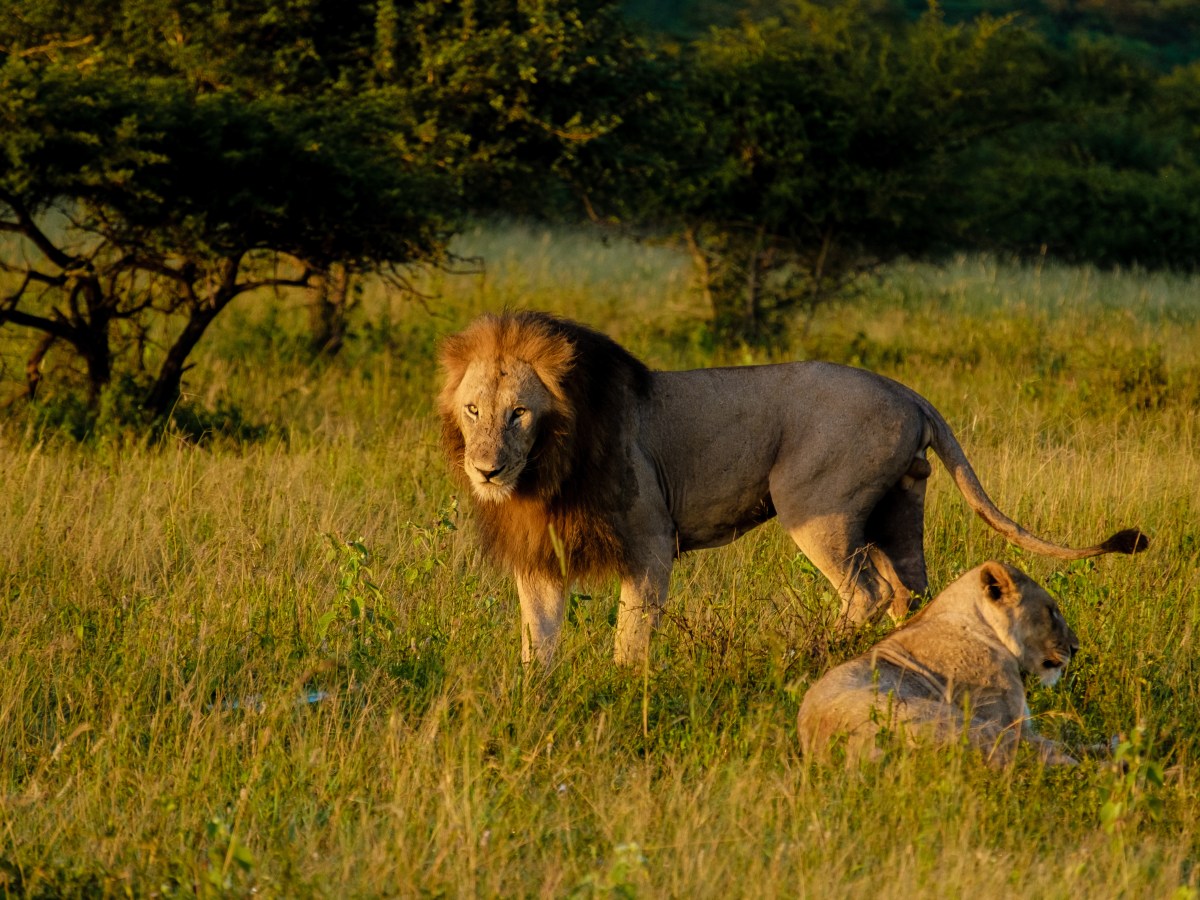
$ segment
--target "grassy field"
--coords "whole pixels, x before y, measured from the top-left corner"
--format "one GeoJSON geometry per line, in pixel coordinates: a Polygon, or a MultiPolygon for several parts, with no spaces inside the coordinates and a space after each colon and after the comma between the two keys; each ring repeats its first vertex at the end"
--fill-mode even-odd
{"type": "Polygon", "coordinates": [[[0,435],[0,888],[25,897],[120,895],[690,897],[1195,897],[1200,876],[1200,664],[1196,663],[1200,591],[1200,280],[977,260],[892,268],[859,299],[820,310],[788,356],[849,361],[901,379],[929,397],[950,420],[998,504],[1040,534],[1081,544],[1136,523],[1153,537],[1147,554],[1063,565],[1012,550],[975,518],[935,465],[927,519],[931,585],[936,589],[989,557],[1017,563],[1055,591],[1083,650],[1057,689],[1030,689],[1041,731],[1075,745],[1123,737],[1122,764],[1091,758],[1074,770],[1045,770],[1029,757],[998,773],[961,750],[902,755],[853,771],[809,765],[799,756],[794,717],[808,682],[872,641],[872,633],[834,641],[823,627],[833,592],[772,523],[728,548],[688,556],[676,568],[668,614],[647,672],[618,671],[610,659],[615,584],[578,585],[558,663],[550,672],[522,671],[513,583],[480,559],[436,442],[434,341],[484,309],[524,305],[573,315],[610,332],[657,368],[761,361],[764,356],[710,348],[684,260],[669,251],[513,226],[466,235],[460,250],[486,256],[486,274],[431,280],[429,308],[370,284],[352,341],[334,362],[307,361],[301,306],[253,296],[228,313],[187,378],[190,398],[267,426],[255,441],[168,442],[153,449],[117,432],[81,445],[9,419],[0,435]]]}

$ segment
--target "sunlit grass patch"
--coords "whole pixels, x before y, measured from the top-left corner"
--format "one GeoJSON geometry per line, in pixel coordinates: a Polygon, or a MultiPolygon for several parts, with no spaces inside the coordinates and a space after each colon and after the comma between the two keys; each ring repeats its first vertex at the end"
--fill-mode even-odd
{"type": "MultiPolygon", "coordinates": [[[[424,304],[371,281],[343,354],[316,364],[298,351],[306,321],[302,304],[249,298],[220,323],[185,386],[199,402],[224,402],[270,430],[261,439],[141,442],[114,435],[82,444],[9,418],[0,435],[0,884],[29,895],[132,893],[297,896],[996,896],[1184,896],[1197,885],[1200,560],[1200,398],[1194,348],[1200,321],[1194,280],[964,259],[943,268],[896,266],[865,296],[821,309],[782,356],[830,358],[879,369],[931,397],[954,426],[988,490],[1004,509],[1045,537],[1084,544],[1133,524],[1152,536],[1147,554],[1068,564],[1016,552],[976,519],[935,463],[926,518],[931,593],[990,556],[1018,563],[1055,592],[1083,647],[1057,688],[1029,692],[1040,729],[1071,744],[1126,744],[1121,766],[1089,756],[1077,770],[1044,770],[1028,757],[997,773],[968,752],[904,753],[864,769],[812,765],[800,757],[794,721],[803,690],[824,670],[869,645],[877,630],[840,638],[827,629],[835,594],[775,524],[676,565],[667,613],[646,671],[620,671],[611,663],[616,582],[576,584],[558,664],[549,672],[521,669],[514,585],[475,548],[470,506],[447,475],[432,414],[436,339],[482,310],[510,305],[554,309],[608,330],[658,367],[712,365],[699,305],[678,257],[668,250],[518,226],[463,236],[462,252],[487,255],[486,276],[446,276],[424,304]]],[[[722,361],[766,361],[750,349],[722,361]]]]}

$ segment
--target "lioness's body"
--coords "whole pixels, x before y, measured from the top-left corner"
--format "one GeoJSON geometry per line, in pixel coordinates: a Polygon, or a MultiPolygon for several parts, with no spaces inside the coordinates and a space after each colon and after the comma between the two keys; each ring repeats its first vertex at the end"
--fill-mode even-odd
{"type": "Polygon", "coordinates": [[[999,511],[986,495],[946,422],[926,400],[898,383],[863,370],[819,362],[654,373],[609,338],[579,325],[536,312],[483,317],[442,345],[446,382],[439,399],[444,439],[456,469],[475,495],[485,549],[514,572],[521,601],[523,656],[549,658],[561,626],[566,578],[614,572],[622,579],[615,654],[620,661],[641,661],[665,598],[673,559],[682,551],[724,544],[776,515],[799,547],[840,591],[844,622],[864,623],[890,607],[895,614],[907,612],[912,594],[926,590],[922,518],[930,447],[944,461],[970,505],[994,528],[1026,549],[1067,559],[1143,548],[1146,540],[1136,531],[1122,533],[1097,546],[1075,550],[1037,539],[999,511]]]}
{"type": "Polygon", "coordinates": [[[1030,723],[1021,672],[1032,672],[1053,685],[1079,645],[1049,594],[1018,569],[991,561],[967,573],[940,594],[912,620],[880,641],[868,652],[829,671],[808,690],[797,717],[802,747],[808,757],[823,758],[837,741],[844,739],[847,762],[878,756],[882,744],[901,739],[910,744],[943,744],[959,740],[963,733],[994,764],[1008,764],[1022,739],[1035,747],[1042,760],[1056,764],[1074,762],[1062,748],[1035,733],[1030,723]]]}

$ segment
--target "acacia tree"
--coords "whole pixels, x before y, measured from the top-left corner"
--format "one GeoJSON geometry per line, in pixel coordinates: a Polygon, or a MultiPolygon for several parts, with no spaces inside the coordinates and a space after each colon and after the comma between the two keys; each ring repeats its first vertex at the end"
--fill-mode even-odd
{"type": "MultiPolygon", "coordinates": [[[[235,6],[182,3],[175,0],[14,0],[0,11],[0,54],[67,65],[117,67],[130,78],[161,78],[185,84],[194,95],[229,94],[247,100],[294,98],[298,108],[325,102],[373,105],[393,119],[388,144],[373,143],[404,172],[427,172],[440,181],[444,219],[459,211],[547,214],[564,205],[566,185],[579,183],[579,158],[602,138],[609,138],[654,88],[643,70],[644,49],[621,20],[616,0],[490,0],[486,4],[459,0],[373,0],[349,5],[331,0],[248,0],[235,6]]],[[[313,290],[310,308],[314,349],[336,350],[345,332],[353,278],[362,267],[352,258],[325,254],[303,258],[313,290]]]]}
{"type": "Polygon", "coordinates": [[[776,339],[794,311],[810,308],[883,260],[940,246],[962,225],[955,216],[952,159],[967,143],[1020,117],[1037,70],[1021,66],[1025,35],[1005,22],[988,20],[950,26],[934,10],[916,23],[888,30],[857,3],[826,5],[787,0],[776,17],[716,31],[691,46],[683,71],[680,97],[662,107],[654,129],[663,174],[642,199],[644,213],[678,212],[682,233],[712,307],[715,329],[726,339],[755,342],[776,339]]]}
{"type": "MultiPolygon", "coordinates": [[[[124,71],[131,78],[164,78],[183,83],[197,94],[229,93],[244,99],[264,96],[305,98],[362,89],[371,70],[376,16],[371,3],[345,5],[334,0],[247,0],[236,5],[180,3],[174,0],[11,0],[0,12],[0,54],[85,67],[103,66],[124,71]]],[[[340,259],[324,263],[310,260],[312,348],[317,352],[335,351],[344,339],[355,268],[340,259]]]]}
{"type": "Polygon", "coordinates": [[[621,147],[633,121],[656,103],[662,70],[644,42],[628,27],[615,0],[496,0],[485,3],[429,1],[414,3],[389,49],[396,61],[390,80],[405,87],[422,130],[416,134],[462,174],[466,202],[473,211],[552,215],[567,203],[564,190],[583,198],[597,169],[592,157],[629,162],[621,147]]]}
{"type": "Polygon", "coordinates": [[[164,417],[175,403],[188,358],[210,325],[235,297],[262,287],[309,287],[316,271],[337,261],[360,267],[429,261],[443,252],[452,207],[439,175],[398,154],[393,144],[398,106],[375,94],[298,100],[284,96],[241,99],[229,93],[199,94],[179,80],[132,78],[125,72],[37,64],[12,58],[0,71],[0,228],[17,238],[6,243],[0,261],[11,285],[0,299],[0,323],[42,332],[35,358],[54,340],[70,346],[85,363],[89,404],[95,407],[118,361],[137,377],[140,403],[150,417],[164,417]]]}

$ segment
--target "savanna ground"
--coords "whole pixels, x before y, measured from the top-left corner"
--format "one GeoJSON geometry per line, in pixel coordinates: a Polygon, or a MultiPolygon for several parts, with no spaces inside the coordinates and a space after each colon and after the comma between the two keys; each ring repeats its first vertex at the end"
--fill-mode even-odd
{"type": "MultiPolygon", "coordinates": [[[[0,886],[14,895],[517,896],[1194,897],[1200,877],[1200,668],[1196,661],[1200,573],[1200,281],[1175,277],[962,259],[944,267],[893,266],[857,300],[820,309],[791,354],[861,364],[909,383],[941,407],[1000,506],[1042,535],[1083,544],[1135,523],[1153,536],[1149,553],[1066,565],[1016,552],[975,519],[936,465],[927,518],[931,585],[936,589],[990,556],[1019,564],[1056,592],[1084,648],[1057,689],[1030,688],[1040,730],[1076,746],[1121,738],[1120,763],[1088,757],[1077,769],[1044,769],[1026,755],[1009,771],[991,771],[965,750],[901,754],[855,771],[809,765],[799,756],[794,717],[807,683],[873,638],[831,639],[832,590],[772,523],[725,549],[690,555],[676,567],[667,617],[647,671],[619,671],[610,660],[616,584],[579,585],[557,665],[548,672],[521,669],[514,585],[480,558],[440,453],[432,406],[435,339],[484,309],[527,305],[579,317],[612,334],[653,365],[666,368],[761,361],[754,353],[719,353],[707,346],[684,260],[665,250],[513,227],[466,236],[459,249],[487,256],[487,275],[437,279],[431,309],[370,284],[354,339],[333,363],[308,363],[301,303],[248,297],[219,324],[187,382],[198,399],[266,427],[251,440],[168,441],[154,448],[115,432],[81,444],[9,420],[0,433],[0,886]]],[[[1,346],[12,374],[18,343],[8,331],[1,346]]]]}

